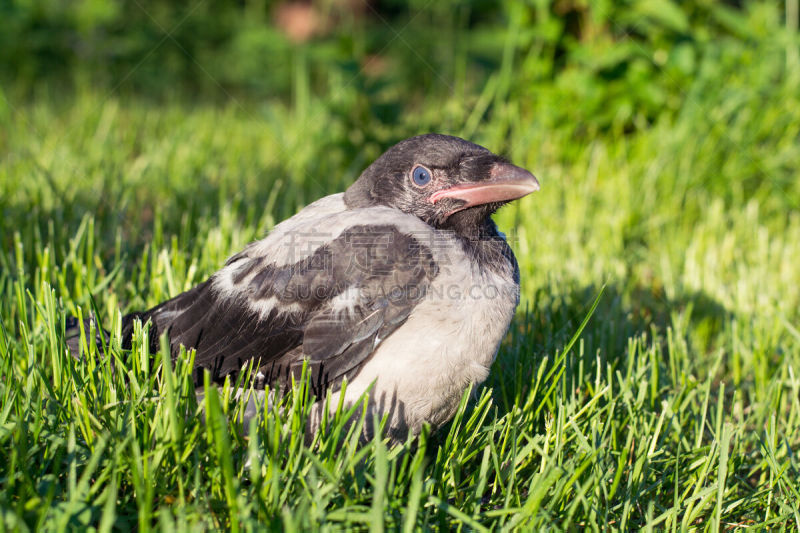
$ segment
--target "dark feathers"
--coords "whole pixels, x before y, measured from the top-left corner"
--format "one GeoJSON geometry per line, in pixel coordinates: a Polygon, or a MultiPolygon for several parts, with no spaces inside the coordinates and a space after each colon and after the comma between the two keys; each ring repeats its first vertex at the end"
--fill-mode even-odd
{"type": "Polygon", "coordinates": [[[304,358],[309,360],[321,393],[330,385],[355,372],[379,342],[403,323],[419,300],[424,298],[429,283],[436,276],[437,268],[427,247],[393,226],[352,226],[302,261],[288,265],[265,264],[264,258],[240,256],[230,263],[239,267],[233,281],[243,283],[250,277],[245,290],[233,297],[221,293],[215,286],[212,278],[190,290],[146,312],[127,315],[123,320],[123,337],[128,349],[134,320],[152,321],[151,351],[157,351],[159,334],[167,333],[174,357],[182,345],[196,350],[195,364],[200,369],[210,370],[212,381],[221,382],[228,376],[234,377],[251,359],[256,361],[260,373],[259,384],[287,384],[292,372],[301,368],[304,358]],[[252,307],[274,303],[265,316],[254,311],[252,307]]]}

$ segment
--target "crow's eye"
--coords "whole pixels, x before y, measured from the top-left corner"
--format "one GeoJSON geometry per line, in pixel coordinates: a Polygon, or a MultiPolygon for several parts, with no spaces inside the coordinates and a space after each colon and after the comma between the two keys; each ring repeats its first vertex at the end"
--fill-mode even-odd
{"type": "Polygon", "coordinates": [[[420,186],[426,186],[431,180],[431,174],[429,170],[421,165],[418,165],[413,168],[412,173],[412,179],[415,185],[420,186]]]}

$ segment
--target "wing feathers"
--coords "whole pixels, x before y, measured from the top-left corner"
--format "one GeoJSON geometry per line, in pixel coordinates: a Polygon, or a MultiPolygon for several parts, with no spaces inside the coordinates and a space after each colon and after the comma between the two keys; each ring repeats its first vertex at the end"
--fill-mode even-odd
{"type": "MultiPolygon", "coordinates": [[[[168,332],[174,356],[182,345],[196,350],[195,365],[209,370],[216,382],[235,375],[249,360],[259,361],[260,385],[275,384],[286,385],[308,359],[317,393],[323,393],[327,387],[337,387],[343,377],[355,374],[382,340],[403,324],[419,301],[424,297],[431,281],[438,272],[431,250],[411,235],[390,224],[350,226],[333,239],[315,247],[315,252],[292,264],[282,265],[268,262],[267,255],[252,258],[243,252],[232,257],[227,264],[235,270],[224,290],[216,288],[215,277],[147,312],[128,316],[153,321],[157,333],[168,332]]],[[[247,250],[259,249],[255,244],[247,250]]]]}

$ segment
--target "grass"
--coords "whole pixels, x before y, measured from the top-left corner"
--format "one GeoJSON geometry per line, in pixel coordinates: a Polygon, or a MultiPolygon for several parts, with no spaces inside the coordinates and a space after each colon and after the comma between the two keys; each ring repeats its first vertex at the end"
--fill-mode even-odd
{"type": "Polygon", "coordinates": [[[83,89],[61,96],[44,92],[29,99],[0,98],[0,528],[9,530],[297,529],[640,529],[679,530],[800,529],[800,184],[800,111],[797,80],[784,72],[783,45],[776,39],[710,50],[692,83],[681,89],[678,110],[630,132],[610,130],[586,136],[582,123],[557,124],[548,110],[560,103],[558,88],[525,99],[505,73],[467,91],[462,102],[414,102],[389,130],[361,132],[340,109],[351,96],[348,87],[292,105],[241,99],[222,106],[189,99],[160,101],[83,89]],[[389,140],[431,130],[468,136],[535,172],[543,189],[497,214],[521,264],[523,301],[487,382],[446,427],[391,448],[378,438],[364,446],[344,427],[345,413],[338,413],[309,447],[298,434],[311,401],[301,380],[282,404],[245,430],[237,420],[245,404],[226,389],[208,388],[200,406],[190,377],[191,353],[176,361],[147,354],[147,331],[138,331],[130,353],[111,340],[112,362],[76,362],[67,355],[62,339],[64,317],[96,311],[106,326],[117,330],[121,313],[153,305],[205,279],[233,253],[315,198],[344,189],[389,140]],[[495,97],[496,86],[512,87],[495,97]]]}

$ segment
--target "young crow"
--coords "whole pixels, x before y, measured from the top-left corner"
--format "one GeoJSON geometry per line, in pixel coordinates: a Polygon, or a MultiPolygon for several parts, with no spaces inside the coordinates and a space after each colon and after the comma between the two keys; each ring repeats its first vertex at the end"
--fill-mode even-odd
{"type": "MultiPolygon", "coordinates": [[[[456,137],[428,134],[406,139],[379,156],[347,191],[317,200],[229,259],[224,267],[198,286],[149,310],[123,317],[123,347],[129,347],[135,319],[151,323],[151,352],[156,353],[160,334],[167,334],[174,357],[182,345],[195,351],[196,378],[200,386],[205,369],[217,384],[234,377],[253,359],[257,365],[256,389],[275,384],[285,391],[306,360],[317,399],[331,389],[333,406],[337,406],[343,380],[347,380],[344,405],[351,405],[372,385],[367,417],[388,415],[388,434],[399,441],[426,422],[437,428],[452,417],[465,390],[485,380],[519,300],[519,268],[510,248],[490,217],[500,206],[540,188],[534,175],[479,146],[456,137]]],[[[73,323],[67,342],[73,354],[79,356],[80,329],[73,323]]],[[[321,401],[313,408],[309,431],[314,431],[324,408],[321,401]]]]}

